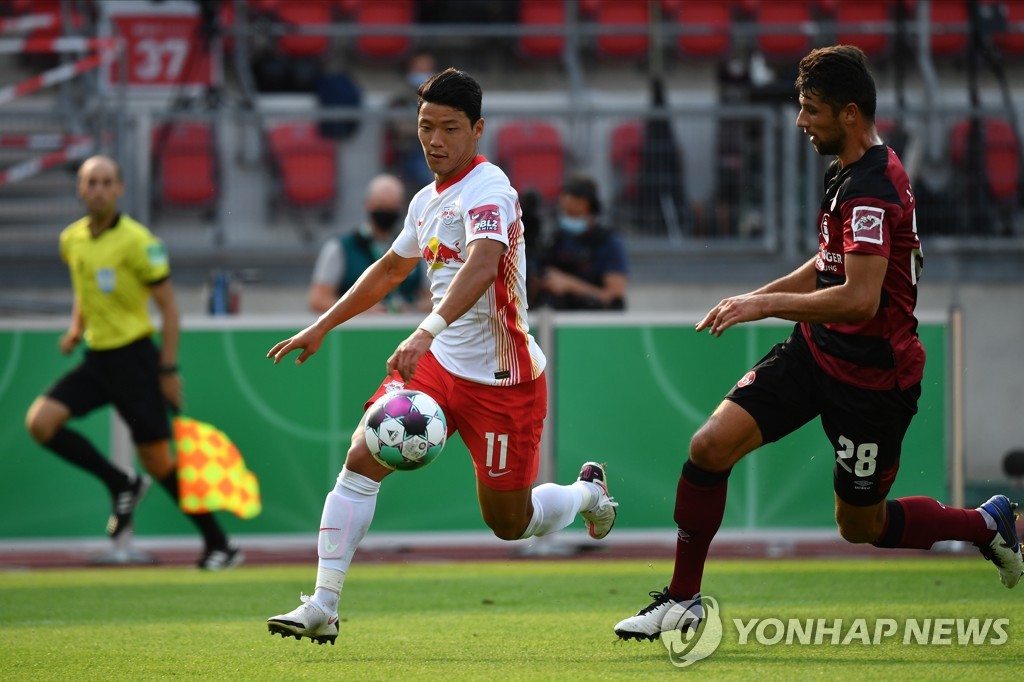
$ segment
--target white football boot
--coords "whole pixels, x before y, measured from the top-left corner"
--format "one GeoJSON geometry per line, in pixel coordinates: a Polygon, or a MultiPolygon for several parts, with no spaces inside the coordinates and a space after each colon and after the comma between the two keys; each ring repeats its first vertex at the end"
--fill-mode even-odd
{"type": "Polygon", "coordinates": [[[680,630],[697,629],[704,615],[700,594],[695,595],[692,599],[675,599],[670,596],[667,587],[661,592],[652,591],[648,595],[654,600],[651,604],[639,611],[636,615],[621,621],[614,628],[615,634],[624,640],[656,640],[663,632],[674,628],[680,630]],[[686,610],[683,618],[678,617],[677,609],[672,626],[663,622],[676,605],[681,605],[686,610]]]}
{"type": "Polygon", "coordinates": [[[590,509],[581,513],[590,536],[595,539],[602,539],[608,535],[616,521],[618,503],[609,495],[604,465],[596,462],[586,462],[581,469],[578,480],[594,484],[599,490],[599,498],[590,509]]]}
{"type": "Polygon", "coordinates": [[[291,612],[269,618],[267,622],[270,635],[279,634],[283,637],[292,636],[299,640],[304,636],[319,644],[328,642],[333,646],[339,632],[337,615],[332,616],[328,614],[307,595],[300,595],[303,604],[291,612]]]}

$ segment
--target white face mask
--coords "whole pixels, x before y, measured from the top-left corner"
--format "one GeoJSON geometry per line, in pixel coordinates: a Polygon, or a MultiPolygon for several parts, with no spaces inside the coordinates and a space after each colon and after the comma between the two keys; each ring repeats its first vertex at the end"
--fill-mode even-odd
{"type": "Polygon", "coordinates": [[[571,217],[564,214],[559,214],[558,219],[560,228],[565,231],[572,234],[580,234],[586,231],[588,224],[587,219],[582,217],[571,217]]]}

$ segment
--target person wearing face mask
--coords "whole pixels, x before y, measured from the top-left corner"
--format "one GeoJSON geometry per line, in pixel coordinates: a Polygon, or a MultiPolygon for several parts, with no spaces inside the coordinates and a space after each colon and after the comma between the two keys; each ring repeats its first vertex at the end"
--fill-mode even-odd
{"type": "MultiPolygon", "coordinates": [[[[406,207],[404,186],[397,176],[382,174],[375,177],[368,186],[365,199],[366,219],[357,229],[328,240],[321,249],[315,265],[308,297],[310,310],[319,314],[325,312],[351,287],[366,268],[381,257],[388,249],[401,228],[401,216],[406,207]]],[[[417,267],[380,305],[372,309],[378,312],[406,312],[414,310],[429,310],[429,296],[422,267],[417,267]]]]}
{"type": "Polygon", "coordinates": [[[409,197],[425,185],[433,181],[433,175],[426,162],[419,140],[415,118],[408,116],[409,112],[414,112],[417,100],[416,91],[421,85],[438,71],[436,59],[431,52],[421,51],[411,55],[406,64],[405,79],[407,86],[392,97],[388,104],[389,109],[396,112],[401,112],[401,116],[389,121],[385,133],[385,165],[388,171],[401,179],[405,185],[409,197]]]}
{"type": "Polygon", "coordinates": [[[563,310],[621,310],[625,308],[625,297],[627,285],[628,261],[625,244],[618,234],[599,224],[600,203],[595,182],[588,176],[577,176],[570,179],[563,188],[558,200],[558,229],[543,259],[543,269],[540,275],[542,295],[541,302],[563,310]]]}

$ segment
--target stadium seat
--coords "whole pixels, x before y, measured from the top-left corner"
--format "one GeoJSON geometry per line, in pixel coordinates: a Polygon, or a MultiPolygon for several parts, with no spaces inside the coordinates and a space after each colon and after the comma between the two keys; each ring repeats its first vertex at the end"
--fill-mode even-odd
{"type": "Polygon", "coordinates": [[[617,125],[612,129],[609,147],[615,184],[614,195],[619,202],[634,203],[639,199],[639,180],[643,157],[644,125],[641,121],[627,121],[617,125]]]}
{"type": "MultiPolygon", "coordinates": [[[[563,25],[565,21],[565,9],[563,0],[520,0],[519,7],[519,22],[521,27],[526,28],[555,24],[563,25]]],[[[518,51],[520,55],[528,59],[544,60],[561,58],[564,45],[564,38],[562,34],[556,35],[522,35],[518,41],[518,51]]]]}
{"type": "Polygon", "coordinates": [[[696,33],[679,33],[676,43],[679,53],[684,56],[701,58],[716,59],[728,56],[732,42],[730,30],[732,19],[732,2],[725,0],[718,2],[707,2],[703,0],[664,0],[663,5],[667,17],[682,27],[692,29],[696,33]]]}
{"type": "Polygon", "coordinates": [[[565,175],[565,149],[559,129],[549,123],[538,121],[514,121],[506,124],[499,129],[496,138],[498,164],[508,175],[513,186],[521,192],[534,188],[547,204],[553,202],[559,194],[565,175]]]}
{"type": "Polygon", "coordinates": [[[1006,31],[996,34],[994,41],[1002,53],[1007,56],[1018,57],[1024,56],[1024,0],[1003,0],[1002,4],[1007,10],[1006,18],[1008,25],[1006,31]]]}
{"type": "MultiPolygon", "coordinates": [[[[967,0],[930,0],[930,22],[932,30],[931,41],[931,51],[934,56],[943,57],[950,57],[962,55],[966,50],[968,39],[968,24],[969,20],[967,0]]],[[[905,6],[912,25],[917,15],[917,0],[904,0],[905,6]]]]}
{"type": "Polygon", "coordinates": [[[218,167],[213,133],[210,125],[204,122],[191,122],[181,121],[162,125],[153,130],[152,157],[155,163],[155,179],[158,190],[155,197],[156,208],[181,208],[213,210],[218,197],[218,167]]]}
{"type": "MultiPolygon", "coordinates": [[[[279,21],[291,26],[300,27],[325,26],[330,24],[332,20],[330,4],[321,0],[292,0],[275,5],[274,11],[279,21]]],[[[330,38],[326,35],[291,34],[283,35],[278,39],[278,49],[283,56],[295,58],[322,57],[326,55],[330,46],[330,38]]]]}
{"type": "Polygon", "coordinates": [[[803,56],[811,49],[812,43],[810,34],[803,29],[812,20],[811,3],[793,0],[776,0],[769,2],[759,2],[753,9],[753,13],[757,35],[757,45],[763,55],[770,59],[784,59],[789,60],[803,56]]]}
{"type": "Polygon", "coordinates": [[[333,141],[320,136],[315,122],[304,121],[278,123],[270,128],[267,135],[271,160],[280,188],[279,199],[288,207],[300,209],[311,209],[329,212],[333,210],[337,191],[337,147],[333,141]]]}
{"type": "MultiPolygon", "coordinates": [[[[985,120],[982,132],[984,142],[983,163],[990,197],[997,203],[1006,203],[1014,201],[1017,197],[1019,186],[1020,163],[1019,148],[1015,133],[1010,123],[1003,120],[990,118],[985,120]]],[[[965,168],[968,154],[978,152],[968,149],[968,140],[970,132],[970,120],[965,119],[956,123],[951,130],[951,154],[954,165],[959,168],[965,168]]]]}
{"type": "MultiPolygon", "coordinates": [[[[348,8],[357,26],[370,28],[389,25],[410,26],[415,18],[413,0],[343,0],[343,7],[348,8]]],[[[412,40],[410,35],[401,33],[392,35],[371,34],[358,36],[355,41],[355,48],[358,55],[371,60],[396,60],[405,56],[411,48],[412,40]]]]}
{"type": "Polygon", "coordinates": [[[859,0],[855,2],[845,2],[841,0],[822,0],[820,6],[822,10],[833,18],[837,25],[836,40],[838,44],[850,44],[858,46],[870,57],[874,58],[887,54],[892,41],[891,34],[883,31],[873,30],[855,30],[866,24],[878,24],[892,21],[891,1],[885,0],[859,0]]]}
{"type": "Polygon", "coordinates": [[[647,0],[617,0],[613,2],[604,0],[581,0],[580,5],[581,12],[591,16],[598,27],[623,29],[627,27],[637,30],[636,34],[599,34],[596,41],[597,51],[601,56],[614,59],[642,59],[648,55],[648,36],[649,8],[647,0]]]}

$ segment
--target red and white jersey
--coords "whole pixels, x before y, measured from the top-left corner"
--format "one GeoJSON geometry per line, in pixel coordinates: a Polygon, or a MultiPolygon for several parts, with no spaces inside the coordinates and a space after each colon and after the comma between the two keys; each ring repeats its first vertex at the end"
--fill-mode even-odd
{"type": "Polygon", "coordinates": [[[466,314],[451,323],[432,343],[431,351],[445,369],[458,377],[488,385],[514,385],[536,379],[545,368],[546,358],[528,330],[525,280],[525,245],[518,196],[504,172],[478,155],[466,170],[441,185],[431,184],[419,191],[411,202],[403,229],[392,246],[396,254],[405,258],[422,257],[425,261],[434,309],[440,304],[453,279],[468,257],[468,244],[479,239],[494,239],[508,248],[500,261],[496,281],[466,314]]]}

